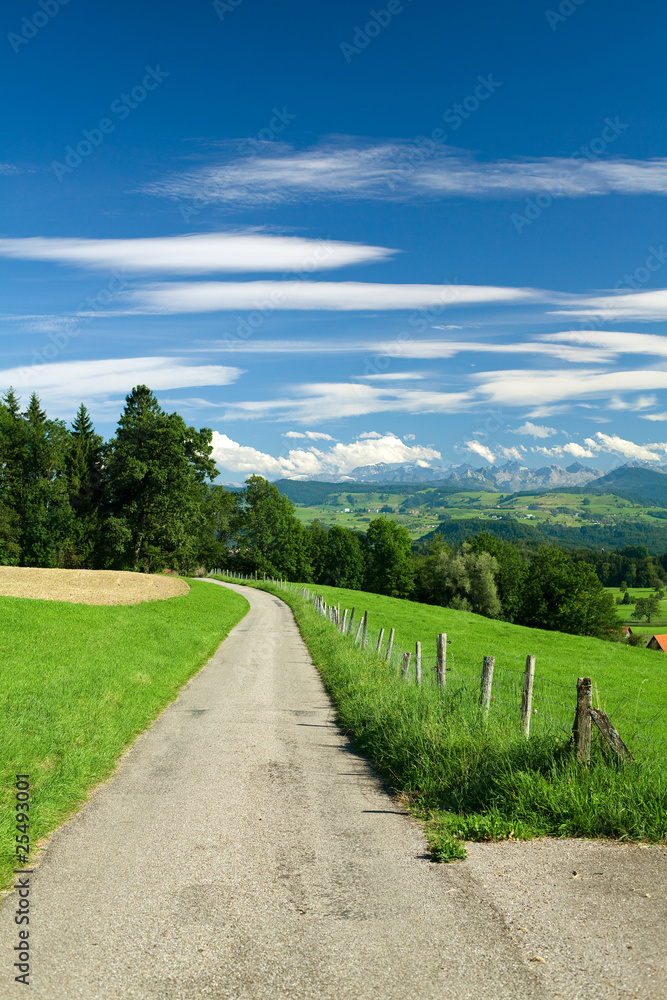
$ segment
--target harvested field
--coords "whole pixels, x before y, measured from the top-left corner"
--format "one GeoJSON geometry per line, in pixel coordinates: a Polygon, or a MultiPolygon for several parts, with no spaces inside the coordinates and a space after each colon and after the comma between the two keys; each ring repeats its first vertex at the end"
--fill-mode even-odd
{"type": "Polygon", "coordinates": [[[172,576],[105,570],[49,569],[25,567],[0,566],[0,595],[94,605],[114,605],[135,604],[147,601],[164,600],[188,593],[189,587],[185,580],[172,576]]]}

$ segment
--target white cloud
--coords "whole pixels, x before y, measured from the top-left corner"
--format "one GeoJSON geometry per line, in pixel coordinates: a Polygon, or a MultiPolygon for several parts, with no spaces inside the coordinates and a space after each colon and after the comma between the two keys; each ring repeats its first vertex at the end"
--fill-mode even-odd
{"type": "Polygon", "coordinates": [[[534,453],[539,453],[551,457],[556,457],[560,458],[565,455],[569,455],[578,458],[595,458],[599,450],[596,448],[584,447],[575,442],[569,442],[564,445],[555,445],[549,448],[542,446],[535,446],[530,449],[534,453]]]}
{"type": "Polygon", "coordinates": [[[212,365],[190,365],[186,359],[169,357],[139,357],[60,362],[0,370],[0,385],[13,385],[19,395],[36,392],[44,404],[63,415],[74,412],[82,400],[92,409],[114,395],[126,395],[137,384],[146,384],[155,392],[178,388],[228,385],[236,381],[243,372],[240,368],[212,365]]]}
{"type": "Polygon", "coordinates": [[[220,156],[218,161],[201,168],[170,175],[143,188],[143,192],[175,199],[195,200],[196,205],[208,203],[262,205],[298,202],[308,198],[359,200],[406,201],[424,197],[506,198],[541,193],[570,198],[616,194],[667,194],[667,159],[655,158],[650,160],[602,159],[591,162],[581,159],[557,157],[477,162],[470,156],[432,141],[425,149],[406,141],[371,143],[353,139],[346,142],[327,140],[318,146],[299,150],[284,144],[266,143],[253,158],[220,156]]]}
{"type": "Polygon", "coordinates": [[[618,454],[631,459],[652,461],[659,460],[661,456],[653,449],[667,450],[667,444],[638,445],[631,441],[623,439],[616,435],[608,435],[598,431],[595,435],[596,441],[587,438],[586,443],[601,450],[618,454]]]}
{"type": "Polygon", "coordinates": [[[667,420],[667,412],[661,412],[663,413],[647,414],[642,414],[641,418],[649,421],[658,422],[667,420]]]}
{"type": "Polygon", "coordinates": [[[574,315],[582,317],[596,317],[603,321],[632,320],[643,322],[661,321],[667,319],[667,288],[657,290],[624,294],[590,297],[582,296],[565,309],[555,310],[552,315],[574,315]]]}
{"type": "Polygon", "coordinates": [[[338,241],[309,239],[301,237],[268,235],[255,232],[220,232],[180,236],[121,239],[48,238],[40,237],[0,239],[0,256],[20,259],[48,261],[80,267],[109,270],[126,269],[132,274],[166,272],[174,274],[203,274],[215,272],[270,272],[283,271],[310,272],[356,264],[388,260],[397,252],[386,248],[338,241]]]}
{"type": "Polygon", "coordinates": [[[525,453],[527,449],[523,446],[513,447],[498,446],[498,451],[504,458],[511,459],[520,460],[524,457],[522,453],[523,451],[525,453]]]}
{"type": "Polygon", "coordinates": [[[577,458],[589,458],[594,457],[595,452],[582,446],[575,442],[569,442],[563,446],[563,452],[567,453],[577,458]]]}
{"type": "Polygon", "coordinates": [[[513,433],[524,435],[529,435],[536,438],[547,438],[558,433],[557,429],[546,426],[537,425],[527,420],[521,427],[515,429],[513,433]]]}
{"type": "Polygon", "coordinates": [[[413,434],[405,434],[404,436],[403,434],[403,439],[407,441],[410,440],[415,440],[415,435],[413,434]]]}
{"type": "Polygon", "coordinates": [[[467,449],[485,459],[491,464],[495,462],[496,456],[492,450],[480,442],[474,440],[465,442],[467,449]]]}
{"type": "Polygon", "coordinates": [[[610,409],[619,410],[624,410],[637,412],[651,407],[655,405],[656,399],[655,395],[639,395],[635,400],[624,400],[617,396],[612,397],[608,405],[610,409]]]}
{"type": "Polygon", "coordinates": [[[159,283],[138,289],[125,296],[138,311],[159,314],[209,312],[229,310],[253,310],[267,316],[277,310],[383,310],[414,309],[427,306],[441,307],[491,303],[513,303],[539,299],[542,294],[530,289],[508,288],[487,286],[395,284],[355,282],[325,282],[290,280],[280,281],[214,282],[210,281],[159,283]]]}
{"type": "Polygon", "coordinates": [[[567,331],[540,336],[541,340],[547,342],[567,342],[579,346],[588,345],[598,348],[610,357],[622,354],[647,354],[657,356],[667,356],[667,337],[653,334],[634,333],[615,331],[580,331],[567,331]]]}
{"type": "Polygon", "coordinates": [[[480,373],[473,378],[480,380],[479,391],[494,402],[511,406],[531,404],[538,406],[542,415],[548,415],[544,408],[550,404],[582,397],[602,397],[627,392],[667,388],[667,371],[656,369],[616,370],[612,372],[602,372],[594,370],[560,370],[540,371],[525,369],[480,373]]]}
{"type": "Polygon", "coordinates": [[[422,373],[414,372],[394,372],[392,373],[385,373],[356,376],[365,381],[379,382],[386,381],[404,381],[421,380],[425,377],[422,373]]]}
{"type": "Polygon", "coordinates": [[[392,387],[379,387],[362,384],[340,383],[311,383],[294,387],[292,396],[269,400],[252,400],[228,404],[223,419],[270,419],[282,421],[298,421],[312,425],[327,420],[340,420],[346,417],[388,412],[427,413],[459,413],[469,403],[469,395],[465,393],[448,393],[392,387]]]}
{"type": "MultiPolygon", "coordinates": [[[[506,343],[463,341],[416,340],[401,338],[394,341],[375,345],[376,353],[383,353],[394,358],[429,359],[449,358],[461,353],[488,354],[530,354],[556,358],[564,361],[580,363],[607,363],[613,355],[608,350],[582,346],[572,346],[564,344],[527,341],[506,343]]],[[[534,292],[535,296],[544,295],[549,293],[534,292]]]]}
{"type": "Polygon", "coordinates": [[[395,464],[419,464],[426,467],[432,460],[441,459],[441,454],[434,449],[417,445],[410,446],[394,435],[374,433],[372,438],[358,439],[348,444],[338,442],[326,452],[314,448],[307,450],[298,449],[290,450],[286,456],[274,456],[234,441],[224,434],[213,432],[213,456],[219,466],[234,472],[263,474],[274,478],[283,477],[294,478],[317,475],[346,475],[359,466],[382,463],[395,464]]]}

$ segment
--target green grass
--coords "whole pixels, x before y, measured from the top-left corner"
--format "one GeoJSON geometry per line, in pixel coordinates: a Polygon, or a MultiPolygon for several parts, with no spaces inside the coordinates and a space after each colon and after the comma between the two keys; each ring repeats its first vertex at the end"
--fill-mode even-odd
{"type": "Polygon", "coordinates": [[[646,711],[636,700],[637,683],[664,698],[664,662],[649,652],[600,641],[511,626],[475,616],[362,593],[318,587],[328,601],[369,611],[379,625],[396,627],[396,640],[409,649],[416,637],[424,643],[434,639],[437,631],[448,631],[457,654],[443,693],[429,680],[419,687],[374,652],[360,650],[295,592],[264,585],[291,605],[307,646],[337,708],[339,724],[414,813],[423,821],[433,856],[441,861],[464,856],[463,841],[544,836],[605,837],[655,842],[667,839],[667,748],[658,725],[651,740],[632,744],[636,759],[623,765],[611,761],[595,738],[590,766],[581,765],[574,759],[567,730],[557,723],[533,727],[529,741],[519,731],[519,703],[511,707],[499,700],[486,718],[478,706],[478,680],[471,685],[461,657],[465,656],[480,664],[482,655],[495,654],[501,667],[493,677],[502,676],[504,663],[518,664],[529,651],[537,654],[538,670],[568,679],[568,725],[572,723],[576,676],[591,675],[597,680],[604,702],[603,682],[613,683],[636,697],[628,712],[646,711]]]}
{"type": "MultiPolygon", "coordinates": [[[[475,614],[363,592],[323,586],[305,585],[321,594],[328,603],[341,605],[341,610],[355,608],[355,620],[365,611],[369,611],[369,626],[374,633],[384,627],[386,636],[390,628],[395,628],[395,642],[407,650],[414,650],[416,641],[422,642],[423,657],[430,657],[429,664],[434,662],[437,633],[446,632],[448,637],[448,664],[456,672],[457,666],[481,664],[483,656],[495,656],[496,668],[523,671],[527,654],[536,655],[536,680],[566,686],[568,700],[574,705],[576,681],[579,676],[591,676],[608,708],[612,697],[625,705],[621,716],[635,716],[636,702],[667,705],[667,657],[662,653],[596,639],[525,627],[486,618],[475,614]]],[[[639,718],[653,718],[655,713],[650,710],[639,714],[639,718]]]]}
{"type": "MultiPolygon", "coordinates": [[[[628,592],[633,599],[632,603],[625,605],[616,605],[616,610],[623,623],[631,626],[634,633],[640,632],[650,635],[667,631],[667,600],[660,600],[660,613],[652,618],[649,625],[645,618],[639,620],[635,618],[635,600],[641,598],[649,598],[657,596],[653,587],[629,587],[628,592]]],[[[624,595],[619,587],[607,587],[606,589],[615,599],[624,595]]]]}
{"type": "Polygon", "coordinates": [[[0,889],[8,885],[14,857],[14,785],[16,772],[31,774],[30,838],[33,846],[69,817],[85,800],[90,789],[111,775],[119,756],[176,696],[183,684],[208,660],[222,640],[248,610],[248,601],[233,592],[199,581],[191,581],[190,593],[170,599],[123,606],[93,606],[60,602],[0,597],[0,889]]]}

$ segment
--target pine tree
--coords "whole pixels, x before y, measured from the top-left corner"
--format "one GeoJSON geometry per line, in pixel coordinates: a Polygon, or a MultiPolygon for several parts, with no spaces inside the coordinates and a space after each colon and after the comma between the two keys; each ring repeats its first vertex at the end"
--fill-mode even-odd
{"type": "Polygon", "coordinates": [[[66,462],[69,499],[75,518],[73,530],[73,544],[68,559],[69,565],[93,568],[96,564],[96,555],[99,548],[102,518],[103,475],[101,458],[102,438],[95,433],[93,423],[85,406],[82,402],[72,425],[69,449],[66,462]]]}
{"type": "Polygon", "coordinates": [[[163,413],[150,388],[137,385],[126,398],[126,405],[120,418],[116,435],[104,450],[107,516],[103,526],[109,563],[118,567],[146,571],[191,565],[199,549],[202,526],[205,520],[205,480],[213,478],[217,472],[214,461],[210,458],[212,432],[205,427],[199,431],[187,426],[180,415],[163,413]]]}

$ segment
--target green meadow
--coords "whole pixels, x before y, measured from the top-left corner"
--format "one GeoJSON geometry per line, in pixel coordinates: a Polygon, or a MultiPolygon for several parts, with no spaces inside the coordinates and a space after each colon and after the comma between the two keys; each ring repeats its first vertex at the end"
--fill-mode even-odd
{"type": "Polygon", "coordinates": [[[249,609],[246,599],[230,591],[199,581],[191,581],[188,595],[126,606],[98,606],[0,596],[0,889],[9,883],[14,859],[14,785],[17,772],[31,774],[30,840],[33,847],[72,814],[86,799],[90,789],[111,775],[120,756],[176,696],[179,690],[207,661],[227,634],[249,609]]]}

